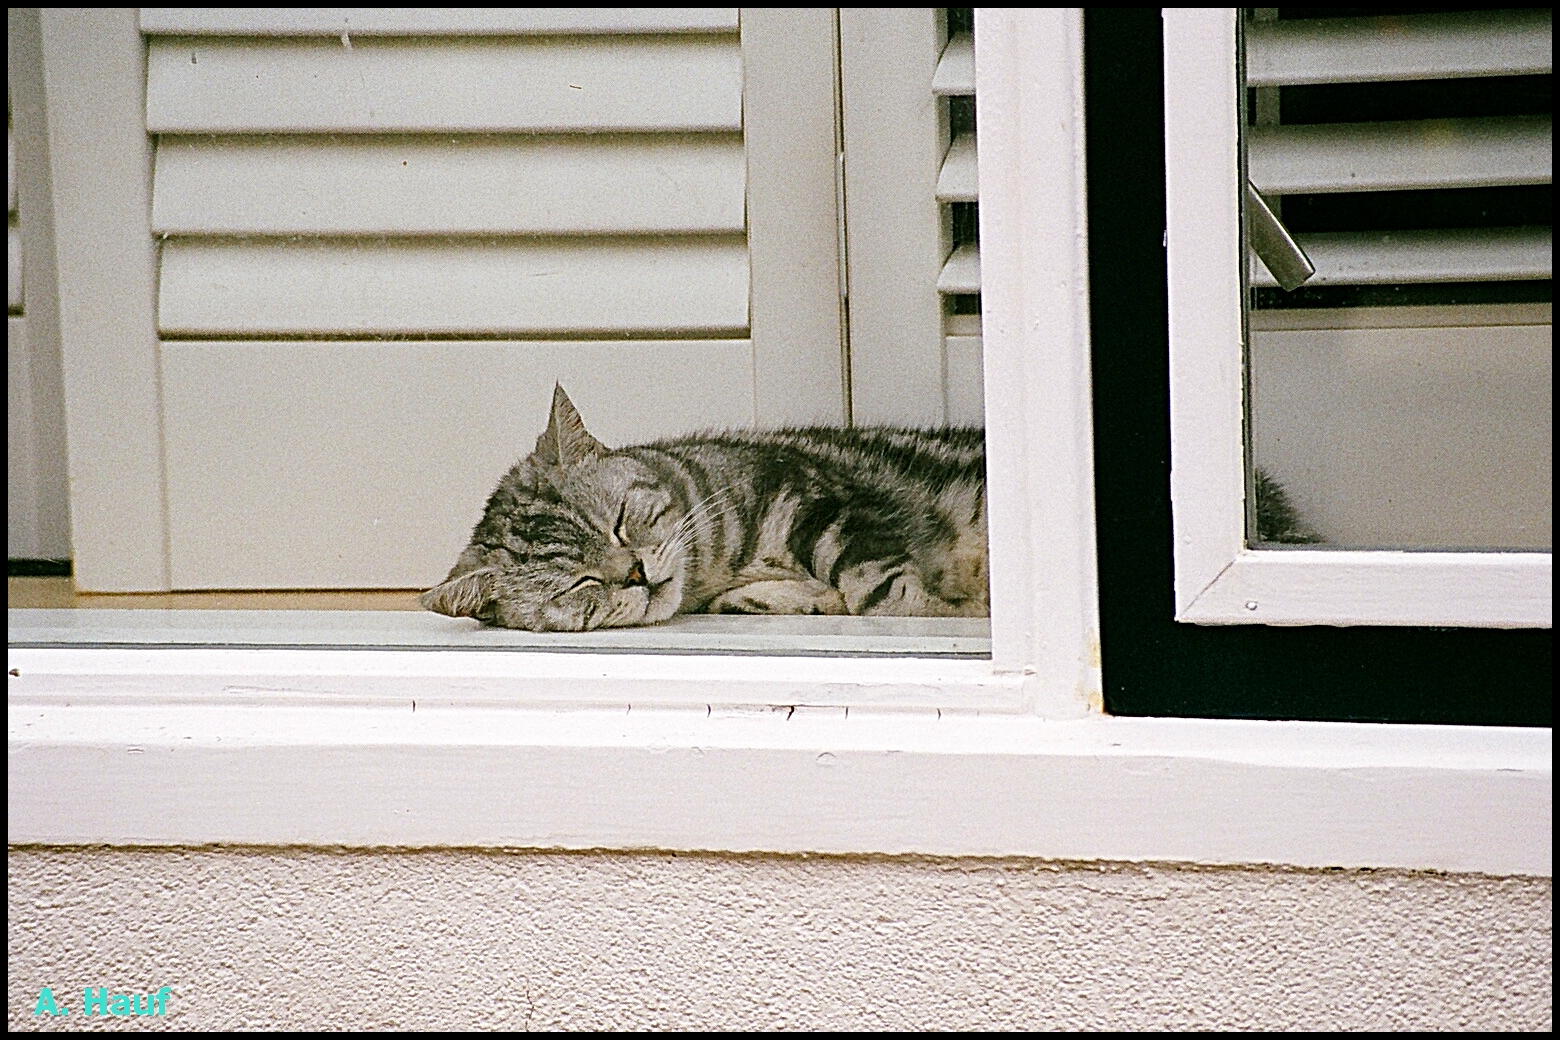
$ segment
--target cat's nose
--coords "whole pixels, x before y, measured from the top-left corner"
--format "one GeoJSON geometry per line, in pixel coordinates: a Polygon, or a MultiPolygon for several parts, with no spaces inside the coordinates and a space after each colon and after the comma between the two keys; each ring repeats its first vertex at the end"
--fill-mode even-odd
{"type": "Polygon", "coordinates": [[[649,583],[642,560],[635,557],[624,579],[624,587],[648,587],[649,583]]]}

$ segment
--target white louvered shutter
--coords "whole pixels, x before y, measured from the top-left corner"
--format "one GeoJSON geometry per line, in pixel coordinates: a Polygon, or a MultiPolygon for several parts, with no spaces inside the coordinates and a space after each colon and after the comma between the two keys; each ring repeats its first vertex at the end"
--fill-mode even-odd
{"type": "Polygon", "coordinates": [[[1251,257],[1251,421],[1253,461],[1285,482],[1302,513],[1331,544],[1375,548],[1541,548],[1551,544],[1551,302],[1551,14],[1546,10],[1381,14],[1371,17],[1316,17],[1302,9],[1255,9],[1244,23],[1248,110],[1247,173],[1316,265],[1316,276],[1294,293],[1283,293],[1261,262],[1251,257]]]}
{"type": "Polygon", "coordinates": [[[978,195],[974,130],[974,58],[971,9],[841,9],[840,40],[850,348],[853,414],[856,423],[981,424],[984,416],[979,308],[978,195]]]}
{"type": "Polygon", "coordinates": [[[88,591],[425,586],[443,576],[498,475],[533,442],[555,380],[563,382],[601,439],[625,444],[704,428],[826,423],[979,421],[979,315],[944,306],[937,280],[955,248],[953,203],[938,202],[937,182],[951,146],[948,105],[931,86],[950,37],[940,10],[877,12],[888,32],[852,33],[870,11],[820,9],[44,9],[40,24],[51,142],[60,148],[49,192],[62,249],[58,279],[70,347],[65,353],[77,577],[88,591]],[[847,279],[846,252],[862,262],[847,279]]]}
{"type": "MultiPolygon", "coordinates": [[[[631,443],[703,428],[750,426],[767,413],[751,330],[742,40],[737,9],[142,9],[148,47],[147,128],[157,140],[151,228],[161,240],[157,315],[162,361],[170,562],[173,587],[416,587],[437,580],[454,559],[495,480],[535,440],[555,379],[563,382],[595,433],[608,443],[631,443]]],[[[817,407],[789,402],[790,414],[837,414],[841,385],[836,367],[819,380],[817,407]]],[[[837,367],[838,339],[823,354],[837,367]]]]}

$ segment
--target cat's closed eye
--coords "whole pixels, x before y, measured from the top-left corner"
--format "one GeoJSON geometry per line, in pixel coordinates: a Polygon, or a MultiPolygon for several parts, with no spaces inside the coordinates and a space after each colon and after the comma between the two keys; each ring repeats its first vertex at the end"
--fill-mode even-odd
{"type": "Polygon", "coordinates": [[[611,535],[615,544],[625,547],[637,546],[652,538],[657,525],[669,512],[671,505],[669,501],[654,501],[647,503],[642,500],[635,502],[632,496],[621,504],[611,535]]]}
{"type": "Polygon", "coordinates": [[[625,500],[620,506],[611,534],[612,539],[615,544],[621,546],[626,545],[624,526],[627,512],[627,501],[625,500]]]}

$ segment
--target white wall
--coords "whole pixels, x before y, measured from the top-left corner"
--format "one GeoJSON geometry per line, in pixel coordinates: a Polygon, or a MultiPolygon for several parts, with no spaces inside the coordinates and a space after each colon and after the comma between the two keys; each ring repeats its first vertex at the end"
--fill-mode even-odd
{"type": "Polygon", "coordinates": [[[1096,1028],[1477,1028],[1549,1030],[1552,1020],[1552,880],[1378,871],[1304,871],[1010,861],[455,852],[370,853],[287,850],[14,850],[8,856],[8,1028],[80,1026],[84,986],[143,992],[173,986],[169,1026],[184,1028],[1096,1028]],[[66,1019],[34,1019],[32,1012],[43,984],[74,1009],[66,1019]]]}

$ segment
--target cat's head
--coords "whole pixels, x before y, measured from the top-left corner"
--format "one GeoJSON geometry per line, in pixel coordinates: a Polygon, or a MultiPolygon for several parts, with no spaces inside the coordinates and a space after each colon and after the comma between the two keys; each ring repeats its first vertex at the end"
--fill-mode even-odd
{"type": "Polygon", "coordinates": [[[589,433],[561,385],[554,390],[550,421],[532,453],[511,469],[489,500],[485,514],[446,581],[421,596],[424,608],[452,616],[476,618],[491,624],[537,631],[577,631],[660,622],[678,612],[687,582],[690,535],[686,509],[651,468],[629,454],[611,451],[589,433]]]}

